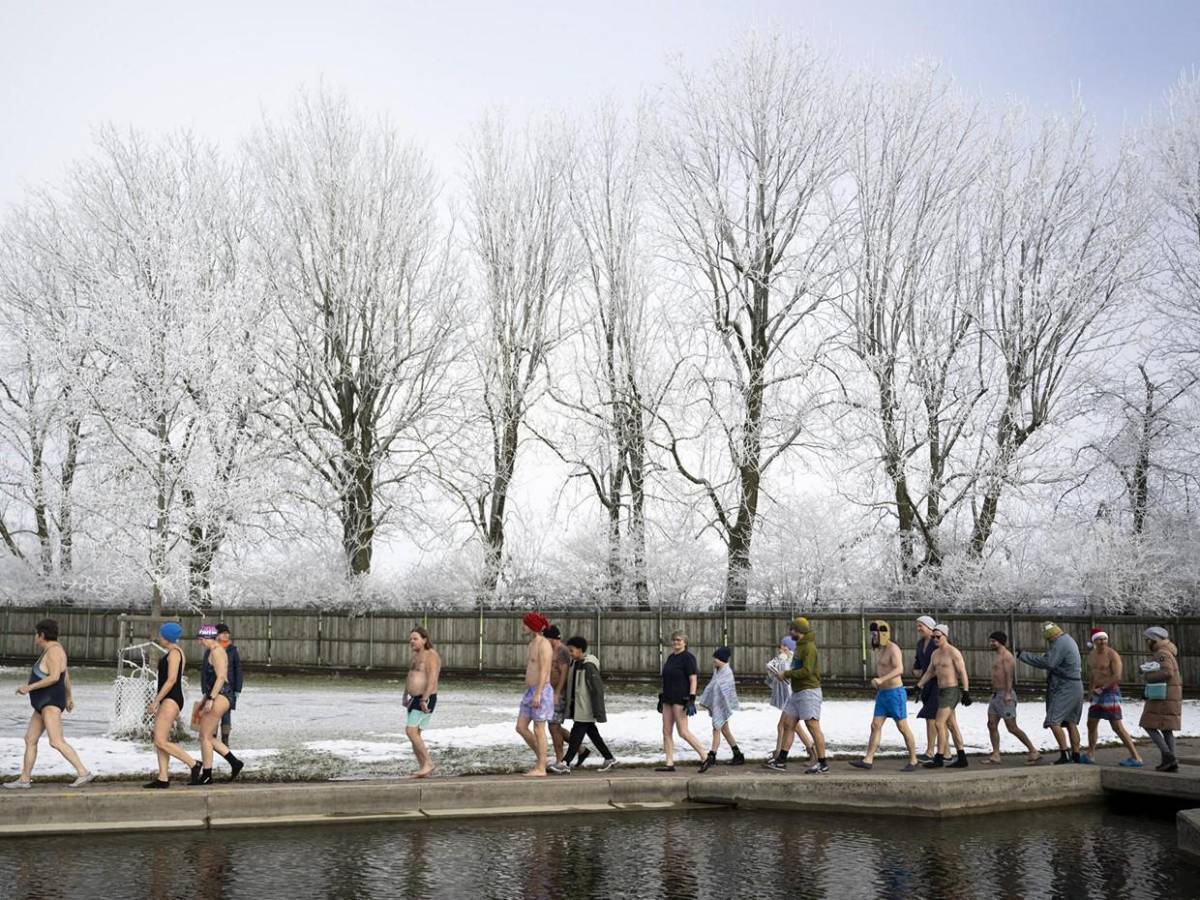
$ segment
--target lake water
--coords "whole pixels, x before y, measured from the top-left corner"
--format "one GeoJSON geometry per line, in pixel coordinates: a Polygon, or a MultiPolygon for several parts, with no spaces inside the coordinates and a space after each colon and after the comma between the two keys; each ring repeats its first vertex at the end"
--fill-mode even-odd
{"type": "Polygon", "coordinates": [[[1173,819],[1120,814],[1096,806],[1055,812],[1041,811],[939,821],[732,810],[613,814],[286,829],[13,839],[0,842],[0,884],[10,900],[245,898],[252,900],[323,898],[733,898],[867,898],[1142,897],[1162,900],[1195,896],[1200,871],[1178,862],[1173,819]]]}

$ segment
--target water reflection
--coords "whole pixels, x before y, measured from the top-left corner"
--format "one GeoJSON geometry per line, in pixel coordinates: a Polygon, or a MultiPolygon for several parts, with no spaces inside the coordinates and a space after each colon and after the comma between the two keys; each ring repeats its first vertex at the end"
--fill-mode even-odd
{"type": "Polygon", "coordinates": [[[141,835],[9,840],[0,845],[0,879],[5,897],[53,900],[72,898],[286,898],[565,898],[788,898],[805,897],[972,898],[1113,896],[1166,898],[1192,896],[1190,874],[1175,858],[1173,821],[1083,808],[941,821],[751,811],[588,815],[468,822],[407,822],[386,825],[215,832],[161,832],[141,835]]]}

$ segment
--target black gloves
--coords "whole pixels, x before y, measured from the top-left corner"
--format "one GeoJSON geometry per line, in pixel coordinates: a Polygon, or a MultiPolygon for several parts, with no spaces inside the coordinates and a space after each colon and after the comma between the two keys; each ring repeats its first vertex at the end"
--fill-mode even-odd
{"type": "Polygon", "coordinates": [[[695,699],[695,695],[692,694],[688,696],[685,709],[688,716],[693,716],[697,714],[695,699]]]}
{"type": "Polygon", "coordinates": [[[961,701],[961,705],[965,707],[970,706],[974,702],[969,692],[964,690],[962,694],[961,701]]]}

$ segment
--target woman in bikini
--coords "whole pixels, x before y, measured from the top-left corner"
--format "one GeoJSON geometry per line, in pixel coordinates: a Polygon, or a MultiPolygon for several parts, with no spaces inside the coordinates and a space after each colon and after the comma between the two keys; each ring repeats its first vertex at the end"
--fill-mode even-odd
{"type": "Polygon", "coordinates": [[[213,683],[203,699],[200,728],[200,738],[202,757],[201,773],[197,783],[203,785],[212,784],[212,767],[214,748],[231,766],[230,781],[237,777],[244,765],[216,735],[222,718],[230,708],[233,687],[228,678],[228,658],[226,650],[217,640],[218,632],[216,625],[201,625],[198,634],[198,641],[208,652],[208,663],[214,671],[213,683]]]}

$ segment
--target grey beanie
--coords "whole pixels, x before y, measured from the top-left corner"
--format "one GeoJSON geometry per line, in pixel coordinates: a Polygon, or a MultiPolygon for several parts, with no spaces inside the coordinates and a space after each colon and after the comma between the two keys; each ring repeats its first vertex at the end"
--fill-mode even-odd
{"type": "Polygon", "coordinates": [[[1144,636],[1150,640],[1160,641],[1169,639],[1169,634],[1167,630],[1160,626],[1151,626],[1144,631],[1144,636]]]}

